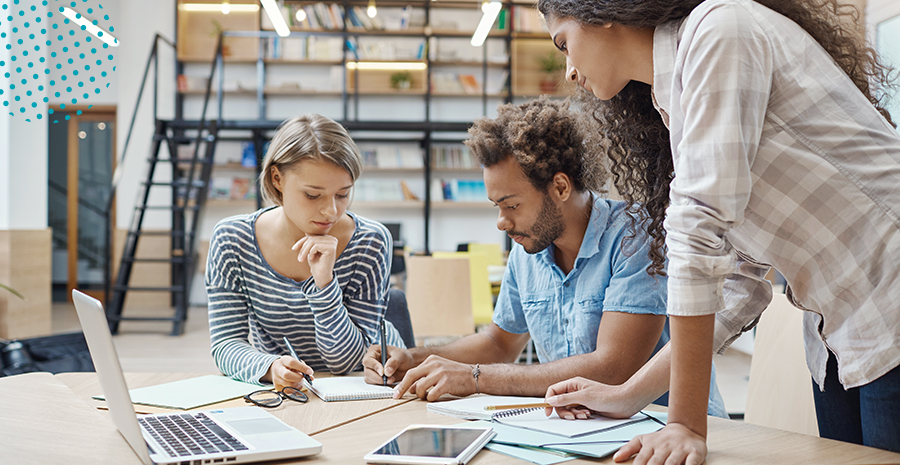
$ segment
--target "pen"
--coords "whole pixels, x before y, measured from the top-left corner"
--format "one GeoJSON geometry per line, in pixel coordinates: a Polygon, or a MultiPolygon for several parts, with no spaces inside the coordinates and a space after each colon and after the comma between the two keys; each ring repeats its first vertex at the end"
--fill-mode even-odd
{"type": "MultiPolygon", "coordinates": [[[[283,339],[292,357],[299,361],[303,362],[297,355],[294,349],[286,336],[284,336],[283,339]]],[[[312,385],[312,380],[309,374],[303,372],[302,374],[304,378],[309,385],[312,385]]]]}
{"type": "Polygon", "coordinates": [[[380,333],[381,338],[380,342],[381,348],[381,359],[382,369],[383,385],[386,386],[388,385],[388,378],[384,372],[387,357],[386,338],[386,334],[385,319],[390,299],[390,295],[388,290],[385,299],[385,312],[380,323],[380,333]]]}
{"type": "Polygon", "coordinates": [[[386,363],[386,357],[387,359],[386,351],[387,353],[386,344],[386,334],[385,321],[383,317],[380,324],[381,340],[381,357],[383,384],[386,387],[388,378],[384,373],[384,367],[386,363]]]}
{"type": "Polygon", "coordinates": [[[489,405],[483,408],[490,411],[497,410],[517,409],[526,408],[552,408],[552,406],[546,403],[530,403],[526,404],[519,404],[497,405],[489,405]]]}

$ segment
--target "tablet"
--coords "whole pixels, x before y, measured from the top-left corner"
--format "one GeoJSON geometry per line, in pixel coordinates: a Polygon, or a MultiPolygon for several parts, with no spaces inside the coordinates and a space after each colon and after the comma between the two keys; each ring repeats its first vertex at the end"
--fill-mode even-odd
{"type": "Polygon", "coordinates": [[[465,464],[497,434],[489,427],[446,426],[434,425],[411,425],[368,454],[363,458],[370,463],[399,464],[465,464]]]}

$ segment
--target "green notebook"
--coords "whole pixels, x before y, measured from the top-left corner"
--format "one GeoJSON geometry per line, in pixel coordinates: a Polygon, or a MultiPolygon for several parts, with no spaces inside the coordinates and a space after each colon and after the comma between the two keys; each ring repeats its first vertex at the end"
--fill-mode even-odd
{"type": "MultiPolygon", "coordinates": [[[[133,403],[164,408],[186,410],[217,403],[241,397],[251,392],[262,389],[272,389],[271,385],[265,386],[237,381],[228,377],[219,375],[207,375],[148,387],[133,389],[129,391],[130,396],[133,403]]],[[[105,400],[104,396],[92,396],[99,400],[105,400]]]]}

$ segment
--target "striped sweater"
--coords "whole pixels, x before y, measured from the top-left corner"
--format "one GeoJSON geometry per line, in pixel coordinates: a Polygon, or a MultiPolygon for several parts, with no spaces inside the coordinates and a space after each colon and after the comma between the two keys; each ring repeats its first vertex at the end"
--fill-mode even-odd
{"type": "MultiPolygon", "coordinates": [[[[286,335],[300,358],[315,370],[342,374],[361,369],[361,360],[369,344],[380,343],[379,322],[384,312],[384,298],[388,286],[391,255],[391,240],[386,228],[379,223],[348,213],[357,226],[345,249],[335,260],[334,278],[324,289],[318,289],[313,278],[299,282],[279,274],[263,258],[255,234],[255,222],[263,210],[227,218],[219,222],[213,232],[206,271],[212,355],[220,371],[237,380],[257,383],[276,359],[289,353],[282,339],[286,335]]],[[[387,344],[405,347],[396,329],[387,321],[387,344]]]]}

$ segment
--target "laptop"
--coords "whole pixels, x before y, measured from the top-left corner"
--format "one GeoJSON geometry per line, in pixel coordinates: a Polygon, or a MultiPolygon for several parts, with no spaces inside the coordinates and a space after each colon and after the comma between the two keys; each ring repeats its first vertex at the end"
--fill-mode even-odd
{"type": "Polygon", "coordinates": [[[116,426],[145,465],[160,464],[200,465],[220,463],[241,463],[300,457],[318,454],[322,449],[322,444],[300,431],[286,424],[261,408],[254,406],[161,414],[137,415],[134,410],[101,302],[74,289],[73,299],[98,377],[101,383],[110,413],[116,426]]]}

